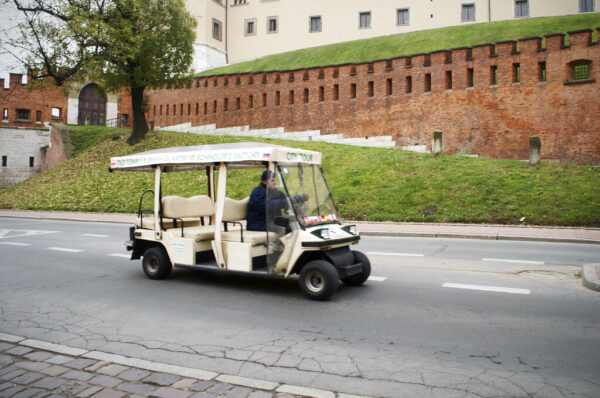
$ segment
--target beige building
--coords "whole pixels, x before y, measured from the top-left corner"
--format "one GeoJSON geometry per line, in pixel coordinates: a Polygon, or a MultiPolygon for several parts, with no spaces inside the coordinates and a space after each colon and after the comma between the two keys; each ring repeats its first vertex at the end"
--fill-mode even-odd
{"type": "Polygon", "coordinates": [[[189,10],[198,21],[194,67],[196,71],[283,52],[335,43],[415,31],[468,24],[525,18],[566,15],[598,11],[598,0],[370,0],[186,0],[189,10]]]}

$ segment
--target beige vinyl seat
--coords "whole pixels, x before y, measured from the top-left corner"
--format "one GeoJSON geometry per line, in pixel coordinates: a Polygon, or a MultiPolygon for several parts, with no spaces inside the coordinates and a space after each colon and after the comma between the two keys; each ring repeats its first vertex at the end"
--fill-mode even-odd
{"type": "Polygon", "coordinates": [[[193,239],[197,242],[214,239],[214,225],[200,225],[199,220],[204,217],[210,217],[214,216],[214,205],[212,199],[205,195],[198,195],[190,198],[185,198],[178,196],[167,196],[162,199],[162,214],[163,218],[171,219],[171,228],[167,228],[167,232],[176,237],[181,237],[193,239]],[[192,225],[189,223],[198,221],[192,225]]]}
{"type": "Polygon", "coordinates": [[[241,222],[246,219],[249,196],[241,200],[237,200],[229,198],[225,198],[225,201],[222,221],[228,225],[227,230],[221,233],[221,237],[222,241],[250,243],[254,246],[268,243],[267,242],[267,238],[271,241],[276,241],[278,237],[276,233],[261,231],[250,231],[245,228],[241,222]],[[235,225],[233,229],[229,228],[230,223],[235,225]]]}

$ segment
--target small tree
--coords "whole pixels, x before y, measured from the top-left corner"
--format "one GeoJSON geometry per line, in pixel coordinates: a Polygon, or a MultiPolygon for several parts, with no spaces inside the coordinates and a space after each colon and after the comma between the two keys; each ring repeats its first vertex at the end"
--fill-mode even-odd
{"type": "Polygon", "coordinates": [[[24,17],[24,22],[20,24],[21,37],[19,41],[12,40],[12,46],[28,50],[28,56],[22,60],[28,69],[39,71],[37,77],[51,76],[59,86],[76,77],[79,72],[86,73],[109,89],[116,90],[126,86],[129,90],[132,101],[133,130],[128,141],[131,145],[143,139],[148,129],[145,113],[145,88],[177,84],[185,80],[192,60],[195,20],[186,10],[183,0],[11,0],[24,17]]]}

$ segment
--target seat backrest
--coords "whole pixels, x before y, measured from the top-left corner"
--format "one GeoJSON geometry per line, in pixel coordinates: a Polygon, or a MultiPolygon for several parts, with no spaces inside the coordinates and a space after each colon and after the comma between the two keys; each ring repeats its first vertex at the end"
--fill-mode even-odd
{"type": "Polygon", "coordinates": [[[238,221],[246,219],[249,196],[241,200],[237,200],[225,197],[223,216],[223,221],[238,221]]]}
{"type": "Polygon", "coordinates": [[[199,195],[188,198],[184,198],[179,196],[167,196],[162,199],[162,216],[168,218],[187,218],[211,216],[214,215],[213,207],[213,202],[211,198],[205,195],[199,195]]]}

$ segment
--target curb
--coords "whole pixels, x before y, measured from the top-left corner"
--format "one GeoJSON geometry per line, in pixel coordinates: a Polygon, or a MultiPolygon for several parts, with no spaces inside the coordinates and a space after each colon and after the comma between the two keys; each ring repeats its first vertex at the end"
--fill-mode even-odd
{"type": "Polygon", "coordinates": [[[597,291],[600,291],[600,264],[596,263],[597,264],[587,264],[583,265],[583,285],[589,289],[597,291]]]}
{"type": "Polygon", "coordinates": [[[78,348],[42,341],[0,332],[0,340],[18,345],[70,356],[97,360],[106,362],[155,372],[172,374],[183,377],[201,380],[214,380],[238,386],[259,390],[295,394],[303,397],[316,398],[371,398],[366,396],[361,396],[288,384],[238,376],[223,374],[195,368],[190,368],[164,363],[140,359],[98,351],[78,348]]]}

